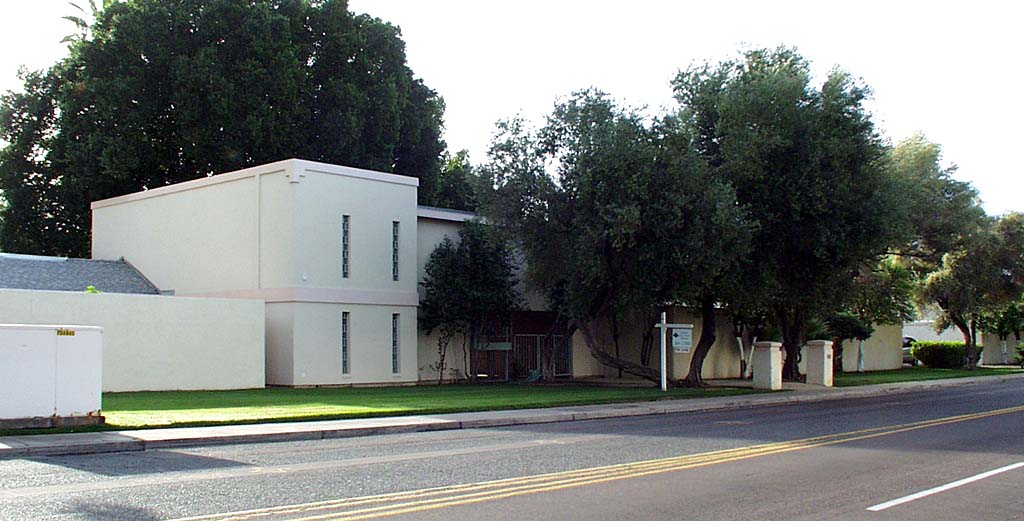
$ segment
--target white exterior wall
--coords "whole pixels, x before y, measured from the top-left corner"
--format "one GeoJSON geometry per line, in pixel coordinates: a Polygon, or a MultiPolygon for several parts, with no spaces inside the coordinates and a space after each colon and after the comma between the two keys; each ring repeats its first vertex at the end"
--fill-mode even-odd
{"type": "Polygon", "coordinates": [[[422,282],[426,276],[425,267],[432,253],[446,236],[456,245],[459,241],[459,232],[463,225],[463,221],[445,220],[433,218],[421,217],[417,220],[417,281],[422,282]]]}
{"type": "MultiPolygon", "coordinates": [[[[422,289],[419,285],[426,277],[425,267],[434,249],[447,237],[457,244],[459,240],[459,232],[464,222],[472,217],[469,213],[427,208],[419,208],[417,224],[417,255],[416,259],[418,296],[422,296],[422,289]]],[[[435,368],[438,361],[438,334],[436,330],[429,336],[417,325],[417,361],[418,379],[426,381],[437,380],[438,374],[435,368]]],[[[452,339],[447,349],[445,379],[453,379],[456,373],[461,377],[465,377],[466,371],[463,354],[461,347],[462,338],[460,336],[452,339]]]]}
{"type": "Polygon", "coordinates": [[[98,294],[70,292],[0,289],[0,316],[6,322],[29,324],[72,324],[102,326],[103,330],[103,391],[117,391],[256,388],[264,386],[264,313],[262,302],[247,300],[204,299],[104,293],[98,294]]]}
{"type": "Polygon", "coordinates": [[[904,323],[902,327],[902,336],[909,336],[921,341],[963,341],[963,336],[957,328],[953,327],[947,328],[939,332],[935,331],[935,320],[919,320],[910,322],[904,323]]]}
{"type": "Polygon", "coordinates": [[[1009,335],[1005,341],[1001,340],[997,334],[985,333],[979,335],[978,341],[983,346],[981,363],[988,365],[1016,364],[1017,356],[1017,348],[1020,344],[1013,334],[1009,335]],[[1004,346],[1006,351],[1005,356],[1003,352],[1004,346]]]}
{"type": "Polygon", "coordinates": [[[378,179],[366,179],[308,169],[296,191],[294,247],[296,268],[289,285],[294,286],[359,290],[361,295],[346,296],[345,300],[373,301],[403,299],[415,306],[416,276],[417,191],[415,179],[384,174],[378,179]],[[350,274],[348,278],[341,277],[341,215],[350,215],[350,274]],[[399,221],[399,281],[392,279],[392,224],[399,221]]]}
{"type": "Polygon", "coordinates": [[[266,382],[279,385],[327,385],[415,381],[417,373],[416,313],[418,273],[416,179],[407,177],[300,160],[288,160],[93,203],[94,258],[126,258],[163,290],[174,290],[176,295],[259,299],[265,302],[266,382]],[[340,310],[346,306],[352,308],[352,322],[361,324],[352,340],[362,350],[353,352],[352,377],[340,376],[340,310]],[[401,313],[402,359],[400,374],[392,375],[390,357],[391,313],[401,313]],[[341,277],[341,216],[350,215],[349,278],[341,277]],[[399,281],[392,278],[392,223],[399,223],[399,281]]]}
{"type": "MultiPolygon", "coordinates": [[[[886,325],[874,324],[874,334],[864,341],[864,371],[894,370],[902,368],[902,347],[903,325],[886,325]]],[[[856,372],[858,364],[858,340],[846,340],[843,344],[843,372],[856,372]]]]}
{"type": "Polygon", "coordinates": [[[331,386],[342,385],[416,382],[417,378],[417,347],[415,307],[308,303],[276,303],[268,306],[268,320],[281,320],[280,327],[268,328],[268,384],[294,386],[331,386]],[[349,374],[342,374],[341,339],[341,315],[344,311],[349,313],[349,374]],[[391,329],[393,314],[399,314],[399,373],[392,373],[391,329]]]}
{"type": "Polygon", "coordinates": [[[256,221],[257,191],[254,176],[232,176],[212,184],[206,179],[146,191],[93,203],[93,232],[92,255],[93,259],[112,260],[124,257],[150,279],[159,289],[187,293],[254,287],[257,277],[257,225],[256,221]]]}
{"type": "Polygon", "coordinates": [[[295,364],[294,347],[294,303],[267,303],[265,307],[266,311],[265,333],[266,385],[294,385],[295,364]]]}

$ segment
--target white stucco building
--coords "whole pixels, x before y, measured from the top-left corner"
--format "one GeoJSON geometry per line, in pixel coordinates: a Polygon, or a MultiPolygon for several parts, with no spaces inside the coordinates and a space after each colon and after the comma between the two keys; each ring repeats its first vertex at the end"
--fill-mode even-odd
{"type": "MultiPolygon", "coordinates": [[[[437,342],[417,329],[418,286],[431,253],[446,235],[455,240],[463,223],[474,214],[417,205],[417,178],[293,159],[93,202],[93,260],[127,259],[165,295],[214,299],[257,299],[265,304],[265,380],[267,385],[300,386],[373,384],[403,384],[436,379],[437,342]]],[[[554,343],[556,374],[569,377],[612,376],[616,373],[596,362],[578,334],[574,339],[543,310],[541,299],[528,295],[529,310],[514,313],[491,339],[490,349],[464,355],[459,341],[449,348],[448,367],[465,376],[465,359],[472,358],[474,371],[499,379],[525,377],[538,367],[540,342],[554,343]]],[[[704,378],[739,377],[741,354],[729,327],[723,323],[704,367],[704,378]]],[[[690,353],[674,353],[670,362],[672,378],[684,377],[690,353]]],[[[699,335],[699,318],[680,308],[672,313],[696,325],[694,335],[699,335]]],[[[891,359],[899,361],[899,341],[895,341],[891,359]]],[[[639,341],[642,323],[631,329],[639,341]]],[[[655,368],[659,363],[657,352],[649,362],[655,368]]],[[[638,353],[623,353],[628,358],[640,357],[638,353]]]]}
{"type": "Polygon", "coordinates": [[[417,178],[299,160],[284,161],[122,196],[93,203],[93,259],[128,259],[162,291],[181,296],[257,298],[266,303],[266,384],[292,386],[414,382],[418,380],[417,285],[432,244],[417,245],[420,214],[430,241],[439,241],[452,226],[469,218],[469,213],[417,208],[417,178]]]}

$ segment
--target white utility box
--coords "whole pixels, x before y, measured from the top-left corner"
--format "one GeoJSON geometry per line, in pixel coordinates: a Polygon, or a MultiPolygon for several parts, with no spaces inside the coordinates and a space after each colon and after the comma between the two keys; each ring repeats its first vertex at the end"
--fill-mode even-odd
{"type": "Polygon", "coordinates": [[[812,340],[807,342],[805,351],[806,363],[806,384],[815,385],[833,387],[833,342],[825,340],[812,340]]]}
{"type": "Polygon", "coordinates": [[[102,357],[102,328],[97,326],[0,324],[0,390],[0,428],[45,427],[101,423],[102,357]]]}
{"type": "Polygon", "coordinates": [[[782,344],[777,342],[756,342],[753,347],[752,364],[753,387],[757,389],[782,390],[782,344]]]}

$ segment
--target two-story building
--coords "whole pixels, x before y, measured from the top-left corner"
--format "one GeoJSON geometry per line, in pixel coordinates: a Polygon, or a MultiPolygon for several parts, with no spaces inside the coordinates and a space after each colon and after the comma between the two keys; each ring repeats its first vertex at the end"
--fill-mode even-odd
{"type": "MultiPolygon", "coordinates": [[[[256,299],[264,301],[266,380],[267,385],[301,386],[365,384],[399,384],[436,379],[437,342],[417,329],[418,285],[431,252],[446,235],[454,239],[470,213],[417,205],[417,178],[293,159],[93,202],[93,259],[127,259],[165,295],[256,299]]],[[[493,349],[463,355],[460,342],[454,342],[448,354],[449,366],[465,376],[465,361],[472,357],[474,370],[496,378],[525,377],[538,367],[542,342],[556,344],[556,370],[561,377],[613,376],[615,372],[595,362],[580,338],[571,339],[556,327],[539,298],[527,298],[531,309],[513,314],[493,349]]],[[[741,352],[727,324],[723,324],[704,368],[704,378],[739,377],[741,352]]],[[[682,378],[689,364],[690,351],[672,352],[669,364],[673,378],[682,378]]],[[[674,309],[673,320],[694,323],[699,333],[699,319],[685,309],[674,309]]],[[[639,341],[647,324],[623,325],[639,341]]],[[[656,353],[648,363],[655,368],[660,362],[656,353]]],[[[639,360],[638,352],[622,355],[639,360]]]]}
{"type": "MultiPolygon", "coordinates": [[[[418,378],[417,339],[417,182],[415,178],[297,160],[288,160],[95,202],[93,208],[93,259],[127,258],[163,292],[183,296],[260,298],[266,305],[266,337],[267,383],[275,386],[415,382],[418,378]]],[[[460,222],[469,216],[452,212],[434,212],[434,220],[460,222]]]]}

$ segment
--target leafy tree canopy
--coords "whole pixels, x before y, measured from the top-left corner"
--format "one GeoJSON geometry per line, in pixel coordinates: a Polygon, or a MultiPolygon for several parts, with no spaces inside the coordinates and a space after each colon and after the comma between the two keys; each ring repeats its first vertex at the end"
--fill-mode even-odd
{"type": "Polygon", "coordinates": [[[842,340],[849,339],[865,340],[871,336],[874,332],[874,328],[852,313],[844,312],[840,312],[828,318],[826,322],[827,330],[828,334],[833,338],[842,340]]]}
{"type": "Polygon", "coordinates": [[[502,318],[522,304],[517,288],[518,281],[511,251],[506,240],[485,225],[470,221],[460,229],[457,243],[447,237],[434,249],[425,267],[425,276],[421,284],[423,291],[419,314],[420,327],[429,334],[435,330],[447,328],[454,333],[465,334],[484,325],[485,321],[494,318],[502,318]]]}
{"type": "Polygon", "coordinates": [[[83,255],[88,253],[91,201],[291,157],[342,164],[427,178],[435,172],[443,144],[440,138],[443,103],[440,97],[415,77],[407,65],[398,28],[367,15],[353,15],[344,0],[222,0],[137,0],[107,3],[90,29],[71,39],[70,55],[45,73],[24,73],[25,92],[7,94],[0,101],[0,138],[10,144],[0,153],[0,188],[9,202],[0,249],[33,253],[83,255]]]}
{"type": "Polygon", "coordinates": [[[440,170],[436,176],[429,179],[422,180],[419,188],[421,202],[433,206],[450,209],[469,211],[476,211],[478,204],[476,192],[479,182],[468,156],[468,151],[462,150],[453,155],[446,152],[442,155],[440,170]]]}
{"type": "Polygon", "coordinates": [[[956,166],[945,168],[941,166],[941,147],[929,141],[920,133],[905,140],[889,150],[888,157],[900,197],[900,203],[905,209],[903,222],[895,221],[890,224],[896,228],[903,227],[904,235],[911,240],[897,246],[900,254],[918,258],[919,262],[913,265],[917,271],[926,271],[941,263],[942,255],[962,247],[981,226],[985,215],[980,203],[976,189],[968,183],[953,179],[956,166]]]}
{"type": "Polygon", "coordinates": [[[916,312],[914,299],[917,288],[917,280],[913,272],[903,263],[892,257],[888,257],[879,262],[875,267],[863,269],[856,278],[850,297],[850,302],[846,307],[867,324],[883,324],[898,325],[914,319],[916,312]]]}
{"type": "Polygon", "coordinates": [[[610,347],[615,333],[601,333],[598,325],[612,323],[625,310],[648,309],[691,299],[735,257],[745,252],[747,230],[730,186],[710,177],[704,163],[689,149],[688,138],[679,135],[683,130],[669,120],[650,125],[633,109],[621,107],[598,90],[580,92],[557,104],[544,127],[536,131],[526,128],[521,119],[502,123],[490,151],[490,161],[482,168],[484,184],[495,189],[481,192],[487,218],[509,230],[526,257],[528,282],[547,296],[552,307],[583,332],[592,353],[603,363],[657,381],[660,373],[616,357],[610,347]]]}
{"type": "Polygon", "coordinates": [[[920,296],[924,302],[937,304],[942,311],[937,326],[945,327],[951,325],[958,328],[964,336],[966,347],[964,365],[969,368],[977,364],[976,332],[984,323],[986,311],[1004,306],[1019,298],[1024,290],[1024,214],[1011,213],[994,222],[990,221],[973,235],[973,240],[963,248],[945,255],[940,268],[927,277],[920,296]]]}
{"type": "Polygon", "coordinates": [[[475,373],[468,350],[476,347],[487,324],[506,323],[511,312],[521,306],[521,297],[517,289],[518,277],[512,254],[506,240],[492,228],[471,220],[459,230],[458,243],[446,237],[431,254],[425,267],[425,278],[420,284],[423,290],[418,315],[420,328],[428,334],[438,331],[438,356],[435,367],[441,383],[444,379],[449,341],[458,335],[462,336],[467,374],[472,378],[475,373]]]}
{"type": "Polygon", "coordinates": [[[981,329],[986,332],[993,333],[1005,340],[1012,333],[1019,343],[1024,331],[1024,294],[1021,297],[1001,306],[992,306],[983,312],[981,319],[981,329]]]}
{"type": "Polygon", "coordinates": [[[748,284],[743,308],[762,301],[783,331],[783,342],[788,352],[785,375],[796,379],[796,362],[809,319],[825,317],[841,308],[842,301],[833,297],[850,292],[856,271],[863,263],[871,264],[900,238],[889,224],[901,216],[894,187],[884,163],[885,148],[864,105],[870,90],[843,71],[833,70],[819,89],[812,85],[807,61],[792,49],[780,48],[748,51],[741,60],[694,67],[680,73],[673,83],[677,98],[690,116],[697,131],[697,148],[736,190],[737,198],[755,224],[751,257],[735,278],[748,284]]]}

